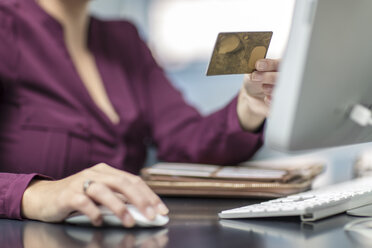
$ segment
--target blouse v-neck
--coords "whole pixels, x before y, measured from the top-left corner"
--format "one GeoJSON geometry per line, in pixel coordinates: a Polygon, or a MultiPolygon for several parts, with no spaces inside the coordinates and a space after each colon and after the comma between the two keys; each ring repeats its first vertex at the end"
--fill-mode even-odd
{"type": "Polygon", "coordinates": [[[97,41],[95,35],[94,36],[96,26],[99,25],[98,20],[91,16],[89,16],[89,24],[87,38],[87,46],[91,53],[93,58],[104,88],[107,96],[115,112],[119,116],[119,121],[115,124],[109,117],[98,105],[90,94],[81,77],[76,66],[73,61],[71,55],[68,50],[64,38],[64,33],[62,25],[54,18],[43,9],[35,0],[30,1],[34,8],[42,17],[46,19],[47,23],[52,26],[54,30],[58,30],[56,37],[67,59],[67,62],[72,70],[73,74],[75,78],[82,96],[84,97],[87,104],[85,104],[90,110],[95,112],[105,123],[112,127],[116,128],[122,125],[122,117],[118,106],[114,100],[112,91],[107,83],[104,67],[104,63],[101,61],[105,59],[100,55],[98,40],[97,41]]]}

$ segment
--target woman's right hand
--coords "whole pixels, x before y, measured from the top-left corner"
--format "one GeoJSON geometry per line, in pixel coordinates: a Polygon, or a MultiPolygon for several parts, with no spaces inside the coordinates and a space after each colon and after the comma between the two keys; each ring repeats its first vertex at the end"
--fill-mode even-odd
{"type": "Polygon", "coordinates": [[[32,181],[24,193],[22,201],[22,214],[25,218],[38,220],[48,222],[58,222],[62,221],[74,211],[78,211],[88,216],[93,224],[97,226],[102,225],[102,217],[99,209],[97,205],[103,205],[107,207],[122,220],[124,226],[130,227],[134,225],[134,220],[127,210],[124,199],[135,206],[149,219],[154,219],[156,214],[166,215],[169,211],[160,199],[146,184],[140,177],[131,174],[111,167],[106,164],[101,163],[71,176],[57,181],[37,180],[32,181]],[[89,180],[93,181],[84,193],[83,183],[89,180]]]}

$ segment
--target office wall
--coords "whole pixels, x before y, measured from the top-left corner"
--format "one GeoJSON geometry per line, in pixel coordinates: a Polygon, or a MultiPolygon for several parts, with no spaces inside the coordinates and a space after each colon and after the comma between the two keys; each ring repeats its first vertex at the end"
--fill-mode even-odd
{"type": "Polygon", "coordinates": [[[115,18],[127,19],[131,21],[136,24],[144,38],[147,38],[147,34],[149,33],[148,27],[149,23],[148,18],[148,9],[152,0],[91,0],[91,11],[96,15],[101,17],[110,19],[115,18]]]}
{"type": "Polygon", "coordinates": [[[235,31],[259,31],[266,30],[275,32],[268,53],[268,57],[280,58],[285,46],[289,28],[294,0],[284,0],[280,1],[272,0],[199,0],[195,1],[183,0],[94,0],[92,4],[92,11],[97,15],[107,18],[124,18],[132,20],[137,26],[153,51],[154,55],[162,66],[166,69],[175,86],[183,92],[187,101],[199,109],[201,113],[207,114],[222,107],[236,95],[242,83],[242,75],[236,75],[212,77],[206,77],[205,73],[215,40],[218,32],[235,31]]]}

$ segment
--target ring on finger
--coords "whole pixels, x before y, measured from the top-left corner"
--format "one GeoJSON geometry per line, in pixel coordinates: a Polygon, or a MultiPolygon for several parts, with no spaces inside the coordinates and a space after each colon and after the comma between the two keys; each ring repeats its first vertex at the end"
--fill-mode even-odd
{"type": "Polygon", "coordinates": [[[94,184],[94,181],[90,179],[86,180],[85,180],[83,184],[83,192],[86,194],[89,187],[93,182],[94,184]]]}

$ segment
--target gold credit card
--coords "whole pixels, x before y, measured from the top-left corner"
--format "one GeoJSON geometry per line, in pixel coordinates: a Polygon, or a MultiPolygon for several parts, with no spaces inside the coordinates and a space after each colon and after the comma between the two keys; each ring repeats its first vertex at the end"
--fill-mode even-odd
{"type": "Polygon", "coordinates": [[[207,76],[229,74],[245,74],[252,73],[255,69],[255,64],[257,60],[265,58],[269,47],[273,32],[231,32],[227,33],[219,33],[217,39],[207,71],[207,76]]]}

